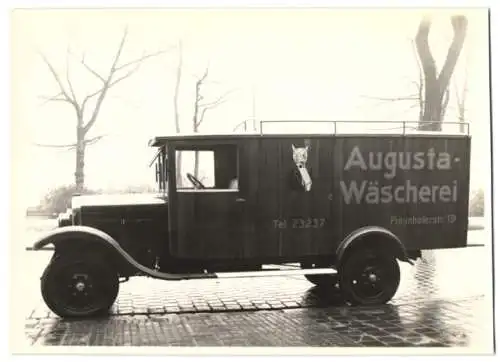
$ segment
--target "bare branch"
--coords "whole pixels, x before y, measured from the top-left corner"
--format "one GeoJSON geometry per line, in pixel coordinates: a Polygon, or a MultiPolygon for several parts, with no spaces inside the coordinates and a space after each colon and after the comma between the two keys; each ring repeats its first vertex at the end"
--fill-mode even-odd
{"type": "Polygon", "coordinates": [[[428,40],[431,24],[431,18],[424,17],[421,21],[419,26],[415,40],[416,48],[417,52],[419,56],[425,79],[426,83],[430,81],[431,82],[437,80],[437,73],[435,61],[430,50],[429,45],[429,38],[428,40]]]}
{"type": "MultiPolygon", "coordinates": [[[[56,148],[70,150],[74,149],[77,147],[77,143],[67,144],[53,145],[55,144],[44,144],[34,143],[35,146],[47,148],[56,148]]],[[[108,135],[105,134],[103,135],[102,135],[90,138],[83,141],[86,146],[95,144],[97,142],[108,135]]]]}
{"type": "Polygon", "coordinates": [[[42,106],[52,101],[59,102],[65,102],[70,104],[73,105],[66,97],[65,98],[62,92],[61,92],[54,96],[38,96],[38,98],[44,100],[44,102],[42,102],[40,106],[42,106]]]}
{"type": "Polygon", "coordinates": [[[70,67],[69,62],[70,48],[68,44],[66,59],[66,80],[68,84],[72,97],[72,98],[76,104],[77,102],[75,93],[70,77],[70,67]]]}
{"type": "Polygon", "coordinates": [[[468,74],[467,59],[466,61],[465,70],[464,81],[461,98],[462,103],[465,105],[467,93],[468,93],[468,74]]]}
{"type": "MultiPolygon", "coordinates": [[[[140,63],[139,63],[131,71],[109,83],[105,83],[103,87],[98,90],[91,93],[85,97],[83,102],[82,105],[82,109],[84,109],[86,105],[87,102],[92,98],[98,95],[108,91],[110,88],[129,77],[134,73],[140,68],[140,63]]],[[[97,110],[97,105],[96,108],[97,110]]]]}
{"type": "MultiPolygon", "coordinates": [[[[138,70],[140,66],[138,64],[136,67],[123,76],[119,78],[118,78],[109,84],[102,87],[96,91],[93,92],[87,95],[84,99],[82,103],[82,109],[84,109],[86,105],[87,102],[92,98],[98,95],[106,89],[107,90],[108,90],[115,85],[129,77],[138,70]]],[[[123,101],[123,97],[118,97],[116,98],[121,98],[123,101]]]]}
{"type": "Polygon", "coordinates": [[[456,103],[456,110],[458,114],[458,119],[463,122],[464,122],[465,118],[465,105],[466,101],[467,83],[467,78],[465,79],[463,87],[461,91],[461,93],[455,78],[453,78],[453,87],[455,95],[456,103]]]}
{"type": "Polygon", "coordinates": [[[179,40],[178,49],[179,54],[176,79],[173,102],[174,104],[174,120],[176,129],[176,133],[180,133],[181,130],[180,127],[178,100],[180,87],[180,83],[182,75],[183,59],[183,55],[182,42],[183,41],[179,40]]]}
{"type": "Polygon", "coordinates": [[[460,103],[461,99],[459,91],[459,88],[455,77],[453,77],[452,82],[452,86],[455,94],[455,98],[456,98],[458,104],[460,103]]]}
{"type": "Polygon", "coordinates": [[[467,31],[468,23],[468,19],[464,16],[452,16],[451,21],[454,32],[454,36],[451,44],[448,50],[448,53],[445,62],[441,71],[439,75],[438,80],[441,87],[445,84],[448,84],[456,64],[464,43],[467,31]]]}
{"type": "Polygon", "coordinates": [[[414,110],[414,109],[419,107],[419,105],[420,104],[416,103],[407,107],[407,108],[396,113],[395,114],[394,112],[395,116],[388,117],[391,118],[400,118],[404,115],[405,115],[410,112],[414,110]]]}
{"type": "Polygon", "coordinates": [[[209,69],[209,65],[207,65],[207,68],[206,66],[205,71],[201,78],[200,77],[199,83],[202,84],[206,79],[208,75],[209,69]]]}
{"type": "MultiPolygon", "coordinates": [[[[104,87],[100,90],[91,95],[86,97],[87,100],[96,95],[99,94],[99,99],[98,97],[96,105],[94,111],[89,121],[84,127],[84,133],[87,133],[97,120],[97,116],[105,96],[109,89],[120,82],[128,78],[140,68],[141,63],[137,63],[134,68],[124,75],[111,82],[112,83],[106,83],[104,87]]],[[[109,82],[109,78],[108,81],[109,82]]]]}
{"type": "Polygon", "coordinates": [[[103,77],[96,71],[88,65],[85,61],[85,54],[82,54],[82,58],[80,59],[80,63],[91,73],[100,80],[104,83],[106,81],[104,77],[103,77]]]}
{"type": "Polygon", "coordinates": [[[116,72],[127,67],[135,64],[140,63],[149,58],[157,56],[165,53],[169,51],[172,47],[165,50],[161,50],[153,53],[145,54],[139,58],[136,59],[119,66],[114,69],[114,72],[116,72]]]}
{"type": "Polygon", "coordinates": [[[69,150],[70,149],[76,147],[76,143],[72,144],[58,145],[48,144],[44,144],[34,143],[35,146],[47,148],[64,148],[69,150]]]}
{"type": "Polygon", "coordinates": [[[423,66],[420,59],[419,60],[419,56],[416,45],[414,40],[412,40],[412,49],[414,58],[419,71],[419,78],[418,82],[414,81],[412,83],[416,85],[418,92],[418,97],[420,109],[419,116],[419,120],[422,120],[423,116],[424,108],[425,104],[424,93],[424,84],[425,80],[423,66]]]}
{"type": "Polygon", "coordinates": [[[419,98],[418,94],[414,95],[410,95],[405,97],[380,97],[364,96],[361,97],[369,99],[373,100],[390,102],[403,101],[417,101],[420,99],[419,98]]]}
{"type": "Polygon", "coordinates": [[[209,103],[203,104],[199,104],[199,108],[200,107],[208,109],[214,108],[223,103],[227,101],[228,96],[236,91],[236,90],[233,89],[225,93],[218,98],[214,101],[209,103]]]}
{"type": "Polygon", "coordinates": [[[89,139],[84,140],[84,143],[86,146],[95,144],[95,143],[99,141],[103,138],[107,136],[108,135],[102,135],[94,137],[93,137],[89,139]]]}
{"type": "Polygon", "coordinates": [[[414,80],[410,82],[412,83],[411,84],[415,85],[418,91],[419,87],[420,89],[421,83],[422,82],[418,82],[414,80]]]}
{"type": "Polygon", "coordinates": [[[203,108],[201,111],[201,113],[199,119],[196,123],[196,125],[195,129],[197,130],[199,126],[200,126],[204,119],[206,111],[209,109],[207,108],[203,108]]]}
{"type": "Polygon", "coordinates": [[[113,62],[112,64],[108,78],[108,82],[115,71],[118,62],[124,46],[128,33],[128,28],[125,28],[123,36],[113,62]]]}
{"type": "Polygon", "coordinates": [[[112,87],[118,83],[128,78],[136,72],[140,67],[142,63],[137,63],[135,67],[128,72],[122,76],[114,80],[108,84],[106,88],[108,89],[112,87]]]}
{"type": "Polygon", "coordinates": [[[222,104],[228,100],[228,96],[232,93],[236,91],[234,89],[225,93],[216,100],[212,102],[205,104],[198,104],[198,107],[201,111],[199,118],[195,125],[196,125],[195,129],[196,129],[200,126],[204,119],[205,115],[207,111],[213,109],[222,104]]]}
{"type": "Polygon", "coordinates": [[[40,55],[48,67],[50,71],[58,85],[60,89],[60,93],[64,96],[69,103],[73,104],[76,110],[77,108],[78,110],[78,105],[74,99],[69,96],[58,74],[51,63],[49,61],[43,53],[39,52],[40,55]]]}
{"type": "Polygon", "coordinates": [[[113,76],[119,69],[123,69],[124,65],[117,67],[116,65],[118,61],[126,39],[127,31],[125,32],[108,77],[102,88],[86,96],[83,102],[82,109],[83,110],[88,101],[95,96],[99,95],[94,110],[90,119],[84,127],[84,133],[87,133],[96,121],[103,101],[107,93],[112,87],[131,76],[138,71],[144,60],[156,55],[162,54],[164,51],[148,54],[140,58],[126,64],[127,66],[134,64],[135,66],[125,74],[115,80],[111,80],[113,76]]]}
{"type": "Polygon", "coordinates": [[[449,87],[447,87],[443,94],[442,106],[441,111],[441,119],[444,119],[447,109],[450,97],[450,92],[449,87]]]}
{"type": "Polygon", "coordinates": [[[100,88],[100,89],[86,96],[85,97],[82,103],[81,110],[82,108],[82,113],[85,108],[87,103],[90,99],[94,97],[103,91],[104,88],[100,88]]]}
{"type": "Polygon", "coordinates": [[[109,88],[108,87],[104,87],[100,93],[95,106],[94,110],[90,119],[87,123],[87,124],[83,126],[83,133],[86,134],[91,128],[95,123],[100,110],[100,108],[105,97],[106,93],[109,88]]]}
{"type": "Polygon", "coordinates": [[[419,57],[415,40],[412,39],[411,41],[412,45],[412,51],[415,62],[419,70],[419,75],[420,83],[423,83],[423,73],[422,64],[419,58],[419,57]]]}

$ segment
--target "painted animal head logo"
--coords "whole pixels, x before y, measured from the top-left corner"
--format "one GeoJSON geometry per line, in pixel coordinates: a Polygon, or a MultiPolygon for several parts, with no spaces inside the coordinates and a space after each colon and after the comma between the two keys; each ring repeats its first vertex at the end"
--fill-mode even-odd
{"type": "Polygon", "coordinates": [[[309,146],[303,147],[296,147],[292,143],[292,146],[293,160],[296,165],[305,166],[307,162],[308,158],[308,156],[309,146]]]}
{"type": "Polygon", "coordinates": [[[292,143],[292,155],[294,163],[295,163],[299,173],[301,181],[301,184],[305,191],[308,192],[310,191],[312,186],[312,182],[311,178],[307,169],[308,153],[310,148],[308,144],[304,147],[297,147],[292,143]]]}

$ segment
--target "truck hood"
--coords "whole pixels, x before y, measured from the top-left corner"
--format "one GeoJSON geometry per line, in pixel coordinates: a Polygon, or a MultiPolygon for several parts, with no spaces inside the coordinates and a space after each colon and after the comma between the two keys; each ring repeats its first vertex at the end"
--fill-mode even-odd
{"type": "Polygon", "coordinates": [[[167,201],[167,197],[162,194],[106,194],[102,195],[84,195],[74,196],[72,199],[72,209],[79,208],[83,206],[109,206],[132,205],[142,205],[165,204],[167,201]]]}

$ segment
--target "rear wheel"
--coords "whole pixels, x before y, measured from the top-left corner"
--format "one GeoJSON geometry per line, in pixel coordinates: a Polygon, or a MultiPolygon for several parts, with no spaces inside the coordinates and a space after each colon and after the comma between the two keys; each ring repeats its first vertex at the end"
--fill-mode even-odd
{"type": "Polygon", "coordinates": [[[339,282],[341,291],[345,300],[354,305],[373,305],[386,303],[393,298],[399,286],[400,280],[400,270],[399,265],[395,257],[374,250],[366,249],[356,249],[349,253],[341,263],[339,269],[339,282]]]}
{"type": "Polygon", "coordinates": [[[115,301],[119,290],[119,281],[117,273],[101,259],[88,256],[68,256],[56,257],[47,267],[41,279],[41,290],[44,301],[51,310],[60,317],[87,317],[103,315],[107,313],[115,301]]]}

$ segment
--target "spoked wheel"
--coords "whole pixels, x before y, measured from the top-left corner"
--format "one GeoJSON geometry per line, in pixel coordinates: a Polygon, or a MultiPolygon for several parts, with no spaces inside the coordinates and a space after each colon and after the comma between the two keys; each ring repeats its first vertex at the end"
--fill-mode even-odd
{"type": "Polygon", "coordinates": [[[353,305],[374,305],[387,303],[396,294],[400,281],[400,270],[398,262],[393,256],[387,255],[383,255],[374,251],[361,249],[349,253],[341,264],[339,270],[339,283],[344,299],[353,305]]]}
{"type": "Polygon", "coordinates": [[[41,280],[41,290],[44,301],[53,312],[61,317],[87,317],[103,315],[107,313],[118,295],[119,285],[118,275],[106,264],[98,259],[92,259],[88,257],[69,256],[57,258],[47,266],[41,280]]]}

